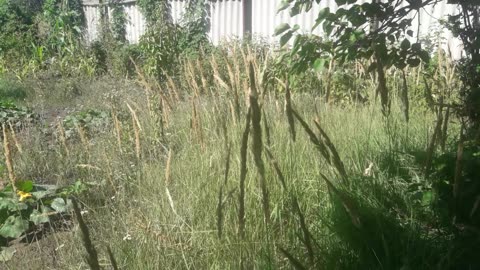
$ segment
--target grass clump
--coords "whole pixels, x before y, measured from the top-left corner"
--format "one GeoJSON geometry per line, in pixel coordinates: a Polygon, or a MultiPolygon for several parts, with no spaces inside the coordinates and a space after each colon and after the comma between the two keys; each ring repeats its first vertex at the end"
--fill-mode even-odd
{"type": "MultiPolygon", "coordinates": [[[[315,93],[298,91],[290,82],[268,77],[266,57],[234,47],[231,58],[215,52],[200,59],[186,59],[175,76],[165,75],[165,80],[158,81],[144,74],[141,66],[136,67],[138,82],[105,78],[87,81],[78,93],[77,105],[60,94],[27,101],[29,107],[46,111],[43,120],[48,119],[48,112],[67,107],[75,108],[75,113],[66,110],[56,116],[58,121],[51,127],[34,126],[17,133],[19,144],[24,145],[23,153],[13,152],[15,176],[64,185],[78,180],[90,189],[77,198],[85,213],[76,215],[82,228],[58,240],[54,267],[65,269],[86,268],[84,243],[87,247],[90,267],[96,268],[95,255],[101,267],[119,269],[197,268],[232,269],[270,269],[295,267],[299,269],[454,269],[464,255],[452,245],[459,231],[448,224],[450,216],[440,219],[435,204],[444,201],[437,191],[435,179],[442,160],[448,165],[457,159],[452,153],[439,159],[443,147],[431,147],[433,134],[438,124],[438,114],[413,104],[406,123],[401,97],[393,96],[390,116],[382,116],[380,102],[345,103],[327,103],[315,93]],[[430,155],[432,173],[425,174],[426,161],[430,155]],[[79,136],[67,136],[69,129],[79,136]]],[[[451,114],[446,133],[441,129],[446,149],[455,149],[454,138],[460,128],[451,114]]],[[[460,264],[468,268],[478,265],[472,256],[460,264]]],[[[365,78],[364,85],[371,85],[365,92],[374,94],[375,84],[365,78]]],[[[34,88],[39,94],[49,88],[47,82],[34,88]]],[[[22,263],[14,259],[5,264],[14,268],[22,263]]],[[[469,247],[475,247],[477,238],[472,238],[469,247]]],[[[443,144],[434,139],[434,146],[443,144]]],[[[475,160],[473,152],[467,159],[475,160]]]]}

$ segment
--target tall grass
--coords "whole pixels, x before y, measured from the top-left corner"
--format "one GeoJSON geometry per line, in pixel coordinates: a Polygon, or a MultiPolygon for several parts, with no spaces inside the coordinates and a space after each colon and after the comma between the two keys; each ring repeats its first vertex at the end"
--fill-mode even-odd
{"type": "MultiPolygon", "coordinates": [[[[423,165],[414,159],[415,151],[431,150],[432,133],[438,134],[438,125],[434,113],[411,109],[408,123],[403,118],[399,99],[393,99],[390,117],[383,116],[381,106],[374,100],[366,104],[345,107],[323,103],[315,94],[294,92],[288,82],[276,87],[268,86],[262,76],[267,64],[251,51],[236,48],[230,57],[221,58],[214,54],[202,57],[208,60],[208,68],[193,60],[185,60],[179,79],[170,77],[164,82],[159,83],[141,75],[141,84],[133,89],[117,84],[116,97],[99,97],[98,92],[111,91],[111,86],[94,81],[84,92],[81,102],[87,107],[100,107],[111,112],[112,124],[105,127],[107,132],[89,135],[79,127],[80,139],[66,139],[62,125],[58,125],[58,138],[51,137],[34,126],[18,135],[21,144],[32,146],[24,149],[22,155],[14,155],[17,177],[41,179],[47,176],[51,182],[62,182],[80,179],[91,187],[82,200],[91,211],[83,216],[94,246],[109,246],[107,253],[100,249],[98,255],[100,265],[122,269],[272,269],[289,267],[331,269],[426,269],[430,268],[447,269],[437,264],[444,255],[446,236],[429,228],[428,211],[418,205],[409,190],[412,183],[426,181],[422,175],[423,165]],[[88,164],[99,168],[91,171],[77,164],[88,164]],[[285,104],[285,111],[278,110],[279,104],[285,104]]],[[[57,243],[64,246],[57,253],[61,269],[86,268],[81,237],[76,233],[57,243]]]]}

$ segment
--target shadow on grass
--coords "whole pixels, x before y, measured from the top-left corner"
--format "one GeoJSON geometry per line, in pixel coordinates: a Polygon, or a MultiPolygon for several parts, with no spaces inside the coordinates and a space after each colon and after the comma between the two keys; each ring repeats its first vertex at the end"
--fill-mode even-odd
{"type": "Polygon", "coordinates": [[[412,151],[401,153],[383,153],[378,159],[377,169],[384,173],[375,178],[359,177],[352,179],[352,187],[343,190],[356,205],[356,213],[362,220],[362,226],[355,226],[352,220],[350,211],[347,211],[341,199],[334,196],[332,200],[331,224],[330,228],[344,245],[333,250],[328,258],[343,258],[345,269],[480,269],[480,259],[477,254],[480,249],[480,169],[480,145],[466,141],[461,162],[460,186],[457,196],[452,195],[457,165],[456,149],[452,148],[446,153],[432,157],[431,173],[425,179],[423,171],[427,157],[426,151],[412,151]],[[415,197],[417,193],[421,195],[419,199],[415,197]]]}

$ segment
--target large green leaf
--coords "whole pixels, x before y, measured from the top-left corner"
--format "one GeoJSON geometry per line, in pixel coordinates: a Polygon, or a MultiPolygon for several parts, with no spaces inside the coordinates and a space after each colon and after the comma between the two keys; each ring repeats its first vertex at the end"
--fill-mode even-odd
{"type": "Polygon", "coordinates": [[[37,200],[42,199],[46,197],[51,196],[56,194],[56,190],[42,190],[40,191],[36,191],[31,193],[33,197],[35,197],[37,200]]]}
{"type": "Polygon", "coordinates": [[[401,43],[400,46],[402,50],[408,50],[410,47],[410,42],[409,40],[405,38],[401,43]]]}
{"type": "Polygon", "coordinates": [[[15,199],[10,197],[0,197],[0,210],[14,211],[18,211],[27,209],[29,207],[25,203],[19,202],[15,199]]]}
{"type": "Polygon", "coordinates": [[[56,198],[52,201],[51,206],[52,208],[59,213],[66,212],[72,209],[72,205],[71,200],[67,199],[67,203],[63,198],[56,198]]]}
{"type": "Polygon", "coordinates": [[[280,39],[280,46],[284,46],[289,41],[293,35],[293,32],[291,31],[289,31],[283,35],[280,39]]]}
{"type": "Polygon", "coordinates": [[[281,34],[289,29],[290,29],[290,25],[287,23],[283,23],[276,27],[276,28],[274,32],[275,37],[276,36],[281,34]]]}
{"type": "Polygon", "coordinates": [[[27,192],[31,192],[33,189],[33,182],[29,180],[25,180],[27,181],[18,181],[16,185],[18,190],[20,191],[27,192]]]}
{"type": "Polygon", "coordinates": [[[9,210],[13,210],[17,208],[16,207],[17,202],[13,198],[1,197],[0,198],[0,210],[5,209],[9,210]]]}
{"type": "Polygon", "coordinates": [[[49,222],[49,218],[46,211],[43,211],[43,213],[35,209],[31,214],[30,217],[30,221],[34,223],[35,225],[39,225],[40,224],[49,222]]]}
{"type": "Polygon", "coordinates": [[[29,226],[29,221],[25,220],[20,216],[10,216],[5,222],[0,229],[0,236],[12,238],[17,238],[21,236],[24,232],[28,230],[29,226]]]}
{"type": "Polygon", "coordinates": [[[285,0],[283,0],[280,4],[277,9],[277,13],[278,13],[288,8],[290,4],[291,1],[285,0]]]}

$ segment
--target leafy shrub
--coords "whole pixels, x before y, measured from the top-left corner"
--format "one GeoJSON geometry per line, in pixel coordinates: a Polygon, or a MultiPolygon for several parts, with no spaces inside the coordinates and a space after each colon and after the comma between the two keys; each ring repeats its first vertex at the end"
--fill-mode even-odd
{"type": "Polygon", "coordinates": [[[77,128],[80,127],[88,132],[99,132],[103,131],[106,126],[110,123],[110,119],[108,113],[102,111],[90,109],[90,110],[83,111],[79,112],[66,116],[63,122],[67,139],[77,133],[77,128]]]}
{"type": "Polygon", "coordinates": [[[34,32],[35,28],[33,19],[38,9],[28,3],[31,1],[19,0],[0,0],[0,29],[2,29],[0,32],[0,55],[4,55],[12,60],[27,54],[32,43],[36,41],[36,38],[34,32]]]}
{"type": "Polygon", "coordinates": [[[28,108],[22,107],[17,106],[11,102],[4,101],[0,101],[0,124],[10,124],[18,128],[23,126],[27,124],[30,124],[38,120],[38,115],[33,112],[28,108]]]}
{"type": "Polygon", "coordinates": [[[86,187],[79,181],[70,187],[63,188],[53,185],[44,185],[36,184],[32,181],[18,181],[16,184],[16,194],[10,184],[0,190],[0,227],[0,245],[4,247],[7,239],[18,238],[23,234],[32,230],[43,224],[48,224],[53,218],[59,214],[68,212],[71,208],[71,200],[66,198],[70,195],[82,192],[86,187]]]}

